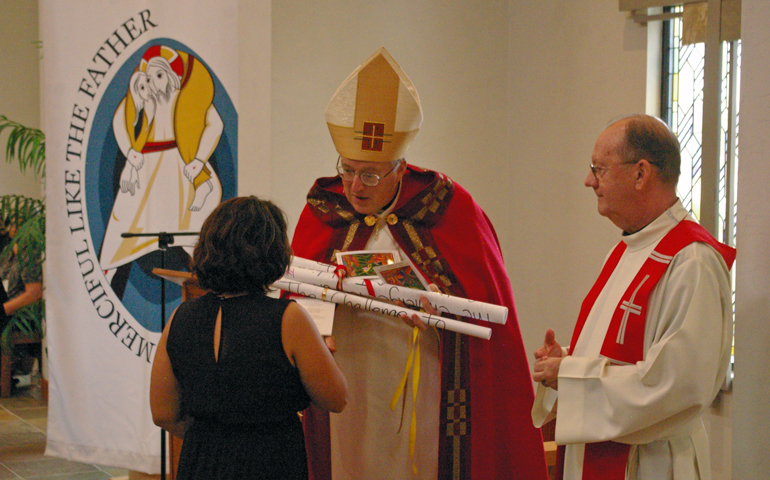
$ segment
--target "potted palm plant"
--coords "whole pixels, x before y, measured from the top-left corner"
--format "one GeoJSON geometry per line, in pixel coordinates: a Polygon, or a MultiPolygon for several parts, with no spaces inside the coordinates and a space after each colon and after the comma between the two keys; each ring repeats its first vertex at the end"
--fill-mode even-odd
{"type": "MultiPolygon", "coordinates": [[[[15,246],[17,252],[25,252],[17,257],[19,262],[41,264],[45,258],[45,204],[43,200],[17,195],[0,195],[0,220],[4,226],[14,225],[16,229],[15,235],[0,247],[0,258],[10,255],[15,246]]],[[[31,170],[36,178],[43,180],[45,176],[45,135],[38,129],[30,128],[10,120],[5,115],[0,115],[0,135],[5,131],[9,133],[6,151],[6,161],[10,163],[17,162],[23,174],[31,170]]],[[[15,312],[10,321],[0,333],[0,348],[5,349],[11,348],[11,336],[15,331],[27,336],[42,335],[45,310],[42,299],[15,312]]]]}

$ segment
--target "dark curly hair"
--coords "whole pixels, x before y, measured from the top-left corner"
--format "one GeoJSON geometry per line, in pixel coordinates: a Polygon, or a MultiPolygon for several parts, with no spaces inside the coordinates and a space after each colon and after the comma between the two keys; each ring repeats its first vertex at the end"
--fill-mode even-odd
{"type": "Polygon", "coordinates": [[[272,202],[251,196],[233,198],[222,203],[213,211],[203,224],[198,242],[193,253],[192,270],[197,275],[200,285],[217,293],[266,292],[271,284],[283,276],[291,261],[291,250],[288,238],[285,214],[272,202]]]}

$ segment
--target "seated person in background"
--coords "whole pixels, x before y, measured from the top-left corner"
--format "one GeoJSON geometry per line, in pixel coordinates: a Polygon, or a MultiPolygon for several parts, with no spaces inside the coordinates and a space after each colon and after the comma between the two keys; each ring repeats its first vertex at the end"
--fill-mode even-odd
{"type": "Polygon", "coordinates": [[[151,375],[150,402],[154,423],[184,440],[176,479],[219,478],[255,478],[308,479],[308,474],[302,426],[298,414],[312,403],[321,409],[340,413],[346,406],[347,383],[315,325],[305,310],[292,300],[267,297],[269,286],[283,275],[290,262],[291,255],[284,213],[270,202],[253,197],[239,197],[221,203],[204,222],[193,256],[193,270],[201,286],[212,291],[205,296],[184,302],[173,314],[159,341],[151,375]]]}
{"type": "MultiPolygon", "coordinates": [[[[42,285],[42,265],[38,262],[28,262],[23,253],[19,253],[18,245],[14,245],[10,250],[0,257],[0,277],[2,284],[0,291],[0,334],[4,331],[14,314],[21,309],[41,299],[43,290],[42,285]]],[[[13,370],[15,374],[27,374],[31,371],[36,353],[31,349],[39,349],[39,345],[19,345],[14,353],[14,366],[13,370]]],[[[10,221],[6,225],[0,225],[0,254],[4,251],[17,232],[16,222],[10,221]]]]}

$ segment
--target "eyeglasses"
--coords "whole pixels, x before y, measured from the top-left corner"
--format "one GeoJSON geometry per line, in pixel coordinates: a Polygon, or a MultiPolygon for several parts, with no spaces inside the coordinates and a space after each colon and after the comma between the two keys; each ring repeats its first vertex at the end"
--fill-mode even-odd
{"type": "Polygon", "coordinates": [[[340,157],[338,157],[336,169],[338,173],[343,180],[352,182],[357,174],[360,180],[364,185],[373,187],[378,185],[381,180],[386,177],[400,164],[401,160],[397,160],[395,164],[386,174],[381,177],[375,173],[366,171],[362,172],[358,172],[340,163],[340,157]]]}
{"type": "Polygon", "coordinates": [[[601,179],[605,174],[607,170],[614,166],[623,165],[632,165],[638,163],[638,161],[631,162],[623,162],[615,164],[612,164],[604,166],[597,166],[593,164],[589,164],[590,169],[596,180],[601,179]]]}

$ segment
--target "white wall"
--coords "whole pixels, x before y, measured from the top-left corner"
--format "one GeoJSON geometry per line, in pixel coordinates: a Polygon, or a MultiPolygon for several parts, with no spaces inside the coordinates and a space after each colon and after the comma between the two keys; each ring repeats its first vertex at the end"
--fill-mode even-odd
{"type": "Polygon", "coordinates": [[[500,167],[511,185],[499,194],[495,207],[501,214],[497,224],[516,298],[521,326],[528,352],[541,345],[546,328],[553,327],[562,343],[569,343],[581,302],[598,274],[605,254],[619,239],[619,230],[608,220],[597,213],[595,193],[584,185],[595,140],[610,120],[621,114],[645,112],[646,29],[630,20],[628,14],[618,12],[616,1],[510,2],[507,142],[501,152],[506,158],[500,167]]]}
{"type": "Polygon", "coordinates": [[[239,142],[238,189],[239,195],[256,195],[266,197],[271,197],[271,71],[270,67],[271,49],[271,1],[238,0],[239,53],[239,104],[238,108],[239,126],[239,142]],[[259,45],[267,45],[265,49],[255,48],[259,45]]]}
{"type": "MultiPolygon", "coordinates": [[[[33,42],[38,41],[37,1],[0,0],[0,45],[2,49],[0,56],[0,71],[3,77],[0,93],[0,114],[29,127],[40,128],[39,76],[39,50],[33,42]]],[[[5,149],[9,133],[5,132],[0,137],[0,195],[17,194],[38,198],[42,198],[42,185],[34,177],[31,171],[22,174],[16,161],[11,164],[5,163],[5,149]]]]}
{"type": "Polygon", "coordinates": [[[770,188],[770,163],[767,156],[770,151],[770,28],[770,3],[765,0],[742,0],[742,96],[740,108],[740,153],[738,201],[738,237],[736,267],[737,280],[736,284],[735,379],[733,388],[734,406],[733,424],[732,479],[754,479],[767,478],[770,471],[770,456],[767,451],[770,440],[769,418],[767,400],[770,396],[770,350],[767,343],[770,338],[770,256],[767,245],[767,238],[770,231],[770,188]]]}

